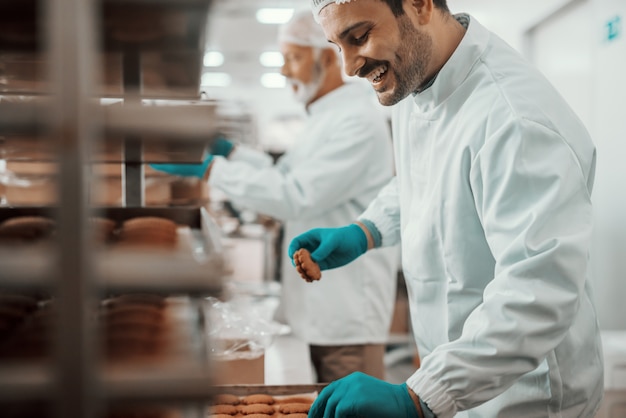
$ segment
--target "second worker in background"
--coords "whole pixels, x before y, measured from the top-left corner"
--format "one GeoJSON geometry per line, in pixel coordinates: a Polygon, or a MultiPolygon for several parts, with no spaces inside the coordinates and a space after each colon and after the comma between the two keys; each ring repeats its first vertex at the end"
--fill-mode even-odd
{"type": "MultiPolygon", "coordinates": [[[[156,169],[177,175],[196,176],[207,180],[210,187],[220,189],[237,206],[267,215],[284,222],[284,242],[288,243],[297,235],[317,226],[337,227],[353,221],[393,176],[392,142],[384,114],[371,98],[365,86],[343,82],[340,59],[309,10],[296,15],[280,29],[279,42],[284,59],[282,70],[298,101],[306,105],[307,117],[304,128],[292,147],[273,166],[271,157],[265,153],[221,140],[212,151],[223,156],[209,155],[201,165],[153,165],[156,169]]],[[[279,313],[291,327],[295,334],[309,344],[318,382],[329,382],[358,371],[384,379],[383,357],[395,299],[397,273],[399,268],[399,248],[393,247],[371,251],[350,265],[324,273],[324,280],[310,284],[300,278],[289,259],[282,259],[282,294],[279,313]]]]}

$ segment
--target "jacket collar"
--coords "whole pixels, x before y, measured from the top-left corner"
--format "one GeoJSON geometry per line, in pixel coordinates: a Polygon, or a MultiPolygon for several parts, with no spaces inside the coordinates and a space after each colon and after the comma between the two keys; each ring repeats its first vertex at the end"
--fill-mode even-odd
{"type": "Polygon", "coordinates": [[[460,17],[469,19],[469,24],[466,33],[457,48],[435,77],[431,85],[420,92],[413,94],[413,100],[424,112],[436,107],[447,99],[461,84],[467,77],[470,72],[485,50],[489,41],[491,35],[489,31],[479,23],[476,19],[469,15],[461,15],[460,17]]]}

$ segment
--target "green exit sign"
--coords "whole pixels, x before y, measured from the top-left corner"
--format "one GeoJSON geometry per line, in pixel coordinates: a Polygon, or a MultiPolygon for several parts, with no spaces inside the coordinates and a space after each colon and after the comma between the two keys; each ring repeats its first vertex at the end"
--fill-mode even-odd
{"type": "Polygon", "coordinates": [[[617,39],[621,36],[622,30],[622,21],[621,16],[617,15],[606,22],[605,26],[606,40],[613,41],[617,39]]]}

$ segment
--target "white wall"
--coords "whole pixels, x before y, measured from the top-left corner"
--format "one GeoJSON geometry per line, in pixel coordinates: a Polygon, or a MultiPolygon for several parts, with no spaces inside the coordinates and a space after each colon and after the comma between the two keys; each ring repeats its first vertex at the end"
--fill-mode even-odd
{"type": "Polygon", "coordinates": [[[592,98],[593,116],[593,132],[598,151],[598,160],[594,201],[596,207],[598,239],[596,244],[595,273],[597,284],[597,296],[601,325],[608,329],[626,329],[626,241],[626,2],[622,0],[593,0],[595,13],[592,21],[596,52],[594,56],[594,94],[592,98]],[[621,34],[612,40],[607,39],[607,23],[617,17],[621,19],[621,34]]]}
{"type": "Polygon", "coordinates": [[[589,129],[593,130],[592,109],[594,56],[597,43],[596,37],[593,32],[593,25],[589,18],[592,14],[593,7],[592,0],[574,0],[561,10],[536,26],[526,34],[527,55],[561,93],[589,129]]]}
{"type": "Polygon", "coordinates": [[[596,290],[596,298],[599,317],[602,329],[626,329],[626,317],[623,305],[626,301],[626,183],[626,32],[626,3],[622,0],[571,0],[565,7],[528,32],[528,50],[530,57],[559,90],[585,123],[591,134],[597,147],[598,156],[595,185],[592,197],[594,204],[596,230],[593,244],[592,265],[592,275],[596,290]],[[618,17],[622,21],[613,39],[609,40],[607,25],[618,17]]]}

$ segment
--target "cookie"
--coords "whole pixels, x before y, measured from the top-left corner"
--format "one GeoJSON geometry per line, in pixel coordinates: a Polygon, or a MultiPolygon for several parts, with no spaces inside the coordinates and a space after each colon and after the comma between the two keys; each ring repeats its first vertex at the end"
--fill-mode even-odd
{"type": "Polygon", "coordinates": [[[232,418],[233,416],[234,415],[226,414],[211,414],[210,413],[209,418],[232,418]]]}
{"type": "Polygon", "coordinates": [[[119,244],[126,246],[157,247],[160,248],[175,248],[178,240],[177,225],[174,221],[164,218],[149,216],[138,217],[126,220],[123,224],[119,234],[119,244]]]}
{"type": "Polygon", "coordinates": [[[218,404],[210,407],[210,410],[212,414],[213,414],[236,415],[238,412],[238,408],[233,405],[222,404],[218,404]]]}
{"type": "Polygon", "coordinates": [[[279,412],[286,414],[304,413],[308,413],[311,405],[307,403],[289,403],[287,404],[283,404],[279,406],[279,412]]]}
{"type": "Polygon", "coordinates": [[[296,269],[302,278],[309,282],[316,281],[321,279],[321,271],[319,265],[314,261],[313,261],[309,252],[307,249],[302,248],[295,252],[293,257],[296,269]]]}
{"type": "Polygon", "coordinates": [[[247,417],[245,418],[272,418],[272,415],[268,414],[250,414],[245,416],[247,417]]]}
{"type": "Polygon", "coordinates": [[[32,241],[51,237],[55,231],[56,223],[51,219],[40,216],[20,216],[5,220],[5,221],[0,224],[0,240],[11,240],[32,241]]]}
{"type": "Polygon", "coordinates": [[[281,404],[300,403],[306,403],[311,404],[314,402],[314,398],[309,396],[290,396],[286,397],[281,397],[278,401],[277,399],[277,403],[281,404]]]}
{"type": "Polygon", "coordinates": [[[258,404],[254,404],[244,405],[239,407],[239,412],[245,415],[258,414],[265,414],[272,415],[275,411],[273,406],[266,404],[256,403],[258,404]]]}
{"type": "Polygon", "coordinates": [[[294,414],[288,414],[288,417],[291,418],[308,418],[308,414],[306,413],[296,413],[294,414]]]}
{"type": "Polygon", "coordinates": [[[242,399],[242,403],[245,405],[258,404],[265,404],[270,405],[274,404],[274,399],[272,396],[264,394],[252,394],[247,396],[242,399]]]}
{"type": "Polygon", "coordinates": [[[227,394],[223,393],[225,394],[220,394],[216,395],[213,403],[216,404],[237,405],[241,402],[238,396],[230,394],[227,394]]]}
{"type": "Polygon", "coordinates": [[[173,221],[169,219],[155,216],[142,216],[129,219],[123,222],[123,229],[143,229],[145,228],[150,229],[169,229],[176,228],[177,224],[173,221]]]}

